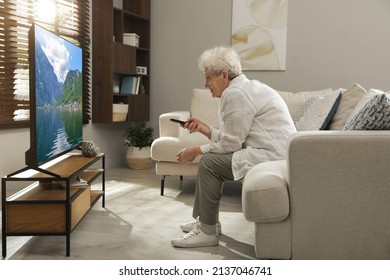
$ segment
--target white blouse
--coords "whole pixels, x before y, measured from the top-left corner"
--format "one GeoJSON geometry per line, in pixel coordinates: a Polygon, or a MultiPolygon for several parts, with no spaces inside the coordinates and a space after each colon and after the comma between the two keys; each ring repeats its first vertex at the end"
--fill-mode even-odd
{"type": "Polygon", "coordinates": [[[210,126],[211,134],[211,143],[200,146],[202,153],[233,153],[232,164],[232,169],[235,181],[241,179],[252,166],[261,162],[285,159],[287,155],[287,142],[288,136],[296,131],[293,121],[290,115],[286,104],[277,92],[270,87],[256,80],[249,80],[246,76],[242,74],[231,81],[230,84],[221,95],[220,106],[220,128],[216,129],[210,126]]]}

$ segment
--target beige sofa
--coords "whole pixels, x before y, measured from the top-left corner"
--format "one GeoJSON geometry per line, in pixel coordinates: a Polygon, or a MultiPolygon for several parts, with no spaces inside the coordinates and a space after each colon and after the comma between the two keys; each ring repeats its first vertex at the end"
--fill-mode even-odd
{"type": "MultiPolygon", "coordinates": [[[[347,89],[325,90],[293,93],[278,91],[286,102],[293,118],[300,131],[290,136],[288,158],[285,160],[261,163],[252,168],[246,175],[243,181],[242,204],[244,217],[255,224],[255,249],[257,257],[263,259],[390,259],[390,174],[389,170],[390,154],[390,112],[389,99],[379,90],[366,90],[356,84],[347,89]],[[327,120],[326,130],[318,130],[323,120],[327,120]]],[[[157,161],[156,170],[157,174],[166,167],[179,165],[172,159],[166,162],[162,160],[162,151],[158,148],[159,138],[152,146],[152,157],[157,161]]],[[[184,145],[188,145],[180,140],[193,141],[196,135],[186,135],[180,129],[171,141],[184,145]]],[[[196,163],[181,167],[191,169],[190,175],[196,174],[196,163]]],[[[164,121],[160,119],[160,133],[165,132],[164,121]]],[[[175,153],[173,146],[169,151],[165,149],[167,153],[175,153]]],[[[173,115],[167,114],[161,118],[168,118],[173,115]]],[[[175,117],[184,116],[180,113],[176,113],[175,117]]]]}

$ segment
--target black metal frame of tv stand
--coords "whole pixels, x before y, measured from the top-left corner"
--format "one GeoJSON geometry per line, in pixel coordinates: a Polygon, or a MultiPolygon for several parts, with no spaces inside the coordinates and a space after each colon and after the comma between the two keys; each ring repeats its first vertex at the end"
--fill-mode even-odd
{"type": "MultiPolygon", "coordinates": [[[[105,208],[105,157],[104,153],[102,153],[94,157],[85,165],[71,173],[70,175],[65,177],[45,169],[37,167],[25,167],[2,178],[1,194],[2,200],[2,257],[6,259],[7,251],[7,236],[43,236],[66,235],[66,257],[70,256],[70,235],[73,230],[71,227],[71,203],[83,190],[79,190],[74,194],[70,196],[71,181],[78,177],[84,171],[85,171],[94,164],[101,160],[102,169],[95,174],[87,183],[89,185],[93,183],[100,175],[102,179],[101,185],[102,191],[91,203],[90,207],[79,221],[74,227],[74,230],[89,211],[97,202],[102,197],[102,207],[105,208]],[[65,232],[33,232],[11,233],[7,233],[7,204],[10,203],[7,199],[6,190],[7,189],[6,184],[9,181],[41,182],[65,182],[66,199],[64,200],[51,201],[39,200],[25,202],[21,201],[15,202],[13,203],[30,204],[40,203],[59,204],[65,204],[65,232]],[[35,170],[50,177],[42,176],[23,178],[25,177],[17,177],[16,175],[31,169],[31,170],[35,170]]],[[[31,186],[31,184],[21,189],[23,190],[31,186]]]]}

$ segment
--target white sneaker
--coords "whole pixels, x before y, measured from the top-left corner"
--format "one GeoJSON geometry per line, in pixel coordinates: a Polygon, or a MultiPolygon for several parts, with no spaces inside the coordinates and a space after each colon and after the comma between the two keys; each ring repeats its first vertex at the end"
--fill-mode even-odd
{"type": "MultiPolygon", "coordinates": [[[[193,221],[181,224],[180,223],[180,228],[182,231],[187,233],[195,229],[200,226],[200,224],[199,217],[194,220],[193,221]]],[[[218,221],[216,225],[216,235],[219,236],[221,235],[221,223],[218,221]]]]}
{"type": "Polygon", "coordinates": [[[208,235],[201,231],[200,227],[196,227],[195,229],[186,234],[179,238],[172,240],[171,239],[171,244],[176,247],[187,248],[205,247],[210,246],[216,246],[219,244],[219,240],[217,236],[213,234],[212,235],[208,235]]]}

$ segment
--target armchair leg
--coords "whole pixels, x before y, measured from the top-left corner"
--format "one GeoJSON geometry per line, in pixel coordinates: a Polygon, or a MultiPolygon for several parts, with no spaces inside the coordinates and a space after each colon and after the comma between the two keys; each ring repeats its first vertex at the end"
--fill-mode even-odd
{"type": "Polygon", "coordinates": [[[164,196],[164,184],[166,175],[162,175],[161,178],[161,190],[160,195],[163,196],[164,196]]]}
{"type": "MultiPolygon", "coordinates": [[[[160,194],[162,196],[164,196],[164,191],[165,177],[168,175],[162,175],[160,176],[161,178],[161,185],[160,189],[161,187],[160,194]]],[[[180,176],[180,189],[182,189],[183,180],[183,176],[181,174],[180,176]]]]}

